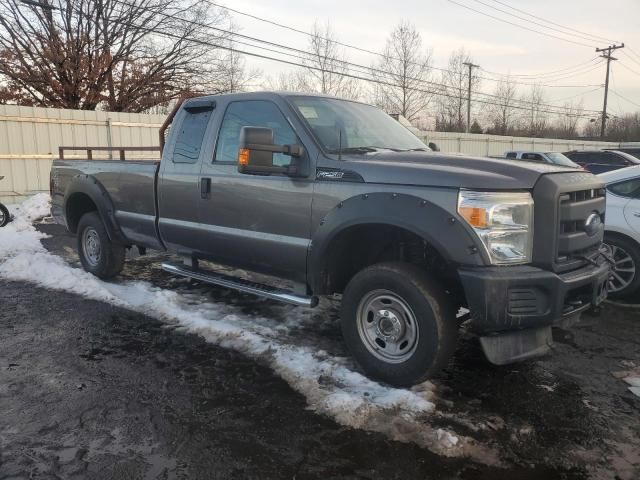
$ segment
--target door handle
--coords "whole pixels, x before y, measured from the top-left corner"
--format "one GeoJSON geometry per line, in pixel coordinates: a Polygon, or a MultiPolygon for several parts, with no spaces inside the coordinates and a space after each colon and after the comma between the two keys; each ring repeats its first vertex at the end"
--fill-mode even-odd
{"type": "Polygon", "coordinates": [[[633,213],[635,217],[640,217],[640,212],[638,211],[636,211],[633,213]]]}
{"type": "Polygon", "coordinates": [[[202,199],[206,199],[209,198],[209,195],[211,191],[211,178],[201,178],[200,184],[201,196],[202,199]]]}

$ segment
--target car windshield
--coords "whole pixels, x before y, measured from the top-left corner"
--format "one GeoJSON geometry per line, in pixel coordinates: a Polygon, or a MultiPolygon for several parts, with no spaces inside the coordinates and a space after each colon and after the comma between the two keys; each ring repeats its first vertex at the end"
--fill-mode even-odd
{"type": "Polygon", "coordinates": [[[329,153],[347,153],[364,154],[382,149],[387,149],[397,151],[421,150],[426,151],[430,150],[420,139],[382,110],[372,106],[356,102],[323,97],[292,97],[291,101],[300,115],[309,126],[325,151],[329,153]]]}
{"type": "Polygon", "coordinates": [[[580,168],[578,164],[577,164],[561,153],[555,152],[547,152],[546,155],[552,160],[554,164],[558,164],[558,165],[576,168],[580,168]]]}
{"type": "Polygon", "coordinates": [[[629,161],[631,163],[636,164],[640,163],[640,159],[628,153],[621,151],[612,150],[608,150],[608,151],[613,152],[617,155],[618,155],[629,161]]]}

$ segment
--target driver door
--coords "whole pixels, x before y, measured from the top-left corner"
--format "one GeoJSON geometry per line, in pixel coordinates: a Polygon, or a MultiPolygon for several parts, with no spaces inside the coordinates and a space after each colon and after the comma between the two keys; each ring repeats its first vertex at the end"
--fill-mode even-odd
{"type": "MultiPolygon", "coordinates": [[[[245,126],[266,127],[273,130],[275,144],[292,144],[301,142],[292,125],[274,102],[267,100],[228,101],[224,109],[212,160],[204,162],[200,173],[201,182],[210,183],[210,193],[199,201],[199,218],[206,237],[208,255],[212,260],[223,264],[282,277],[301,282],[306,282],[306,261],[310,240],[310,218],[314,176],[303,178],[292,178],[285,175],[252,175],[238,173],[237,163],[240,129],[245,126]]],[[[287,165],[292,158],[282,154],[274,154],[274,165],[287,165]]]]}

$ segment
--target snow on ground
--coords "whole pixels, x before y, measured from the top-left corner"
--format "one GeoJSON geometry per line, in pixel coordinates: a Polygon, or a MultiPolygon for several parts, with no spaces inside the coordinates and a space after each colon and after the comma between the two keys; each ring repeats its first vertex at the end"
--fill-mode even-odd
{"type": "Polygon", "coordinates": [[[410,390],[395,388],[372,381],[355,370],[350,359],[295,341],[295,335],[289,334],[302,324],[312,322],[310,309],[291,307],[284,310],[286,321],[242,313],[238,307],[221,302],[210,302],[201,294],[187,293],[158,288],[145,281],[105,282],[82,270],[71,266],[61,258],[48,252],[39,241],[45,236],[33,227],[32,222],[49,214],[49,197],[45,194],[39,194],[12,208],[15,221],[0,230],[0,276],[8,279],[32,282],[51,289],[68,291],[92,299],[106,302],[155,317],[201,335],[208,341],[243,353],[266,363],[293,388],[305,396],[310,408],[333,418],[340,424],[383,433],[396,440],[415,442],[440,454],[486,457],[487,452],[469,439],[440,428],[431,428],[428,423],[430,416],[438,416],[434,403],[435,388],[429,381],[410,390]]]}

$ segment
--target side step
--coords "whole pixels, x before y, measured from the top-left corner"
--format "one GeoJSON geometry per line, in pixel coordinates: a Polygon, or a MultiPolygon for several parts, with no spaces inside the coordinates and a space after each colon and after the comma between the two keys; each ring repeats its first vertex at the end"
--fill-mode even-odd
{"type": "Polygon", "coordinates": [[[234,277],[190,267],[185,265],[172,263],[162,263],[162,269],[166,272],[212,284],[236,290],[298,306],[311,307],[315,307],[318,303],[318,298],[314,296],[309,297],[296,295],[292,292],[234,277]]]}

